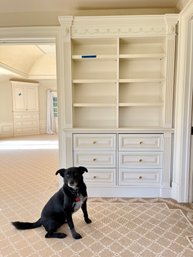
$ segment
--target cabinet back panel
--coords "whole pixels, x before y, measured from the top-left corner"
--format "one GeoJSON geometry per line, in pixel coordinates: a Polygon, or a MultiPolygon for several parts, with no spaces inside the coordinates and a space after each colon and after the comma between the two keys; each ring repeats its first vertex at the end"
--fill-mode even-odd
{"type": "Polygon", "coordinates": [[[101,78],[112,79],[116,78],[117,68],[117,63],[113,60],[106,60],[86,59],[88,60],[83,60],[73,61],[72,66],[73,75],[73,79],[96,79],[101,78]]]}
{"type": "Polygon", "coordinates": [[[159,37],[157,38],[124,38],[120,39],[120,54],[147,54],[160,53],[164,53],[165,43],[165,42],[164,38],[159,37]]]}
{"type": "Polygon", "coordinates": [[[114,39],[99,39],[93,38],[95,39],[73,39],[72,42],[72,54],[75,55],[88,55],[107,54],[116,54],[117,50],[116,40],[114,39]]]}
{"type": "Polygon", "coordinates": [[[137,73],[143,73],[145,77],[146,76],[146,72],[151,73],[162,73],[163,67],[162,63],[159,59],[153,60],[155,59],[144,59],[137,60],[129,59],[131,60],[126,59],[128,60],[120,60],[119,68],[120,76],[118,77],[123,78],[129,78],[130,76],[130,74],[137,73]]]}
{"type": "Polygon", "coordinates": [[[163,125],[159,123],[162,119],[162,108],[160,107],[121,107],[119,110],[119,127],[160,127],[163,125]]]}
{"type": "Polygon", "coordinates": [[[116,108],[90,107],[82,107],[78,108],[73,108],[74,116],[74,122],[73,127],[76,128],[115,128],[116,126],[116,108]]]}
{"type": "Polygon", "coordinates": [[[116,103],[116,84],[112,84],[108,83],[104,84],[105,83],[93,84],[85,84],[79,83],[81,84],[74,84],[73,87],[73,102],[86,103],[96,102],[101,103],[116,103]]]}
{"type": "Polygon", "coordinates": [[[119,86],[119,101],[122,102],[127,102],[129,97],[129,99],[133,97],[148,97],[146,96],[153,97],[158,97],[162,98],[163,94],[163,88],[161,84],[162,83],[120,83],[119,86]]]}

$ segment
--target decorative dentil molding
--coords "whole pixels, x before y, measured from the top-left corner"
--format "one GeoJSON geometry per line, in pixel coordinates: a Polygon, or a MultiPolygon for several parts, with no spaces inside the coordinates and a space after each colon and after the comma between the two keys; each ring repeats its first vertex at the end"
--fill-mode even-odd
{"type": "Polygon", "coordinates": [[[59,17],[60,23],[63,29],[64,36],[67,37],[70,33],[72,37],[99,37],[122,36],[156,36],[167,35],[165,34],[174,35],[175,33],[175,27],[178,20],[178,14],[168,14],[166,15],[150,15],[116,16],[69,16],[59,17]]]}

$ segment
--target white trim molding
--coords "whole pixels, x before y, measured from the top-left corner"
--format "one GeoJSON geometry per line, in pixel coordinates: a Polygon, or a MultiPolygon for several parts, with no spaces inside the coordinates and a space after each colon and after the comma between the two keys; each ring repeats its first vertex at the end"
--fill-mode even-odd
{"type": "Polygon", "coordinates": [[[59,28],[54,26],[52,27],[19,27],[15,28],[9,27],[11,28],[0,28],[0,43],[4,43],[8,44],[8,43],[12,44],[25,43],[27,44],[32,43],[55,43],[58,37],[58,34],[59,28]]]}
{"type": "Polygon", "coordinates": [[[192,96],[192,86],[190,82],[190,78],[192,65],[192,58],[190,34],[191,23],[191,19],[193,14],[193,1],[189,1],[189,2],[180,14],[179,17],[178,53],[177,71],[176,96],[176,112],[175,123],[174,146],[174,168],[173,172],[172,193],[172,197],[179,202],[189,202],[189,181],[190,175],[189,171],[190,159],[190,140],[191,132],[190,134],[191,124],[192,96]]]}

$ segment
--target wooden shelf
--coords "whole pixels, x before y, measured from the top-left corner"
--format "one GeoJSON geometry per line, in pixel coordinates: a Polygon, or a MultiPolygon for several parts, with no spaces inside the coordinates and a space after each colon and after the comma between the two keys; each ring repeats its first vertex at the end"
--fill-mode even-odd
{"type": "Polygon", "coordinates": [[[150,103],[146,102],[131,102],[127,103],[119,103],[119,107],[123,107],[136,106],[136,107],[138,106],[142,107],[140,106],[145,106],[143,107],[148,106],[153,106],[151,107],[156,106],[163,106],[163,103],[151,102],[152,103],[148,102],[150,103]]]}
{"type": "Polygon", "coordinates": [[[164,78],[129,78],[125,79],[119,79],[119,83],[134,83],[137,82],[135,83],[145,82],[143,83],[147,82],[151,83],[156,82],[160,82],[164,81],[164,78]]]}
{"type": "Polygon", "coordinates": [[[75,103],[74,102],[73,107],[116,107],[116,104],[110,103],[75,103]]]}
{"type": "Polygon", "coordinates": [[[85,55],[72,55],[72,59],[75,60],[80,60],[84,61],[93,60],[117,60],[117,55],[100,54],[96,55],[98,54],[92,54],[88,55],[89,54],[85,55]]]}
{"type": "Polygon", "coordinates": [[[159,53],[145,54],[135,53],[137,54],[131,53],[129,54],[120,54],[119,57],[121,59],[161,59],[165,57],[165,54],[163,53],[159,53]]]}
{"type": "Polygon", "coordinates": [[[119,83],[136,82],[161,82],[165,80],[161,73],[149,72],[133,72],[129,73],[128,71],[127,78],[123,78],[123,77],[119,79],[119,83]]]}
{"type": "Polygon", "coordinates": [[[71,81],[75,84],[78,84],[83,83],[88,84],[97,83],[95,84],[100,83],[107,83],[107,84],[111,83],[115,83],[118,81],[115,79],[73,79],[73,81],[71,81]]]}

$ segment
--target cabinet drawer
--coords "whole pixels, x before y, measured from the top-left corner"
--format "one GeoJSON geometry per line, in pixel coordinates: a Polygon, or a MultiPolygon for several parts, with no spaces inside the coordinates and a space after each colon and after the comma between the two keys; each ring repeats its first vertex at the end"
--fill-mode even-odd
{"type": "Polygon", "coordinates": [[[154,150],[159,151],[163,150],[163,135],[161,134],[119,134],[119,150],[124,151],[130,151],[130,150],[134,151],[136,150],[143,151],[147,150],[148,151],[154,150]]]}
{"type": "Polygon", "coordinates": [[[115,183],[114,179],[115,175],[115,170],[113,169],[89,169],[88,173],[85,173],[84,175],[84,179],[88,186],[89,184],[98,185],[104,184],[107,185],[114,185],[115,183]]]}
{"type": "Polygon", "coordinates": [[[115,153],[113,152],[87,152],[81,151],[83,152],[74,152],[74,165],[77,166],[96,167],[115,167],[115,153]]]}
{"type": "Polygon", "coordinates": [[[124,169],[120,171],[119,176],[119,185],[134,185],[138,184],[143,185],[159,185],[160,181],[160,174],[161,170],[152,170],[150,171],[145,169],[135,170],[130,169],[128,170],[124,170],[124,169]]]}
{"type": "Polygon", "coordinates": [[[84,150],[89,149],[96,150],[100,149],[105,150],[115,150],[116,146],[116,135],[114,134],[74,134],[73,136],[73,140],[74,150],[84,150]]]}
{"type": "Polygon", "coordinates": [[[132,168],[130,167],[137,168],[162,168],[162,153],[160,152],[150,152],[146,153],[132,152],[123,152],[119,153],[119,166],[121,167],[125,167],[132,168]]]}

